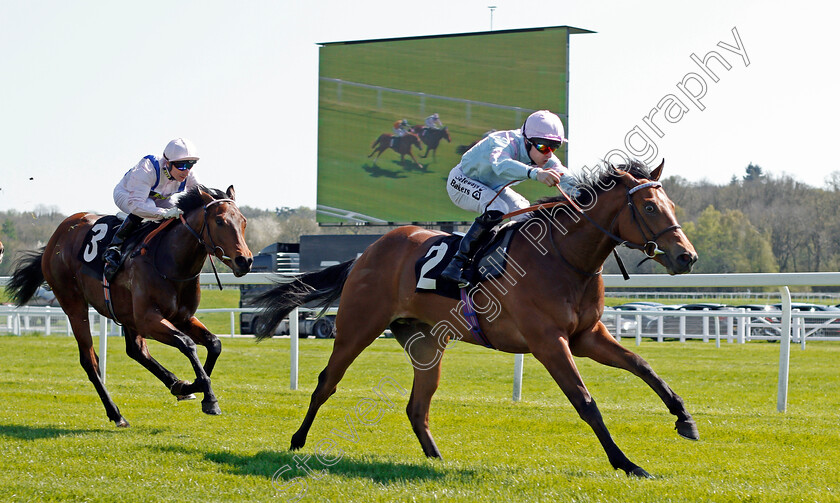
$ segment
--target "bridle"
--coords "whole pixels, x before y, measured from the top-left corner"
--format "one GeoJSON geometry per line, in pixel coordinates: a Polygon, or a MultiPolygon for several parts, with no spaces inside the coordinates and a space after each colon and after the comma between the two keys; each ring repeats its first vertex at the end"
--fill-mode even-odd
{"type": "MultiPolygon", "coordinates": [[[[640,190],[647,188],[659,188],[663,185],[657,181],[649,181],[627,189],[626,195],[627,199],[627,206],[616,213],[608,229],[613,229],[616,221],[626,207],[630,208],[632,218],[645,242],[644,244],[637,244],[620,237],[610,230],[604,228],[583,211],[558,184],[557,188],[569,203],[575,209],[594,226],[619,245],[642,251],[647,256],[637,266],[664,253],[658,246],[656,240],[667,232],[682,228],[678,223],[665,228],[658,233],[652,230],[633,204],[633,195],[640,190]],[[646,237],[651,234],[650,238],[646,237]]],[[[613,248],[613,253],[625,280],[630,278],[617,252],[613,248]]],[[[569,262],[561,255],[564,261],[569,262]]]]}
{"type": "Polygon", "coordinates": [[[227,198],[223,199],[216,199],[203,206],[204,214],[204,221],[200,231],[196,231],[187,223],[182,214],[180,218],[182,222],[192,235],[197,239],[199,243],[205,247],[211,259],[216,254],[216,250],[220,250],[222,254],[221,256],[216,256],[221,260],[230,260],[230,256],[226,255],[224,250],[221,246],[217,245],[213,239],[212,234],[207,223],[207,214],[210,207],[218,203],[228,202],[235,204],[234,200],[227,198]],[[208,239],[210,243],[209,245],[200,237],[206,229],[208,239]]]}
{"type": "MultiPolygon", "coordinates": [[[[235,201],[228,198],[216,199],[204,205],[203,209],[204,213],[204,219],[200,230],[198,231],[192,228],[182,214],[179,219],[186,228],[197,240],[205,249],[210,259],[211,265],[220,290],[223,290],[213,258],[219,249],[222,255],[216,257],[223,261],[232,259],[226,254],[224,249],[215,243],[207,221],[208,212],[211,207],[216,204],[226,202],[231,203],[235,205],[235,201]],[[201,236],[206,232],[209,244],[201,236]]],[[[178,282],[182,282],[192,280],[199,276],[200,272],[192,277],[183,279],[178,279],[169,277],[158,270],[154,258],[153,265],[156,271],[165,279],[178,282]]]]}
{"type": "Polygon", "coordinates": [[[618,242],[630,248],[642,250],[646,257],[639,265],[645,261],[655,258],[658,255],[665,253],[658,246],[657,240],[664,234],[673,230],[681,229],[681,225],[677,224],[669,226],[657,233],[653,231],[646,221],[642,217],[637,208],[633,205],[632,196],[635,193],[645,188],[661,188],[662,184],[657,181],[651,181],[636,186],[627,190],[627,204],[630,208],[632,218],[642,236],[646,241],[644,245],[638,245],[625,240],[618,242]],[[646,234],[651,234],[650,238],[646,238],[646,234]]]}

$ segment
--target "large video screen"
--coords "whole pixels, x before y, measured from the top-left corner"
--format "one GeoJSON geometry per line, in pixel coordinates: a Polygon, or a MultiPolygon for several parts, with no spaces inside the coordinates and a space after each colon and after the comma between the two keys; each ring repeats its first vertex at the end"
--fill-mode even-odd
{"type": "MultiPolygon", "coordinates": [[[[399,223],[458,223],[471,221],[477,216],[456,207],[447,196],[446,181],[450,170],[459,162],[462,154],[491,130],[519,129],[527,116],[535,110],[548,109],[559,115],[568,129],[568,35],[589,32],[568,26],[427,37],[328,43],[320,46],[317,210],[319,224],[380,225],[399,223]],[[405,135],[394,143],[386,135],[392,135],[395,123],[404,119],[418,136],[405,135]],[[442,127],[422,130],[426,118],[437,113],[442,127]]],[[[523,183],[515,189],[530,200],[552,194],[550,189],[535,183],[523,183]]],[[[566,164],[566,146],[555,153],[566,164]]]]}

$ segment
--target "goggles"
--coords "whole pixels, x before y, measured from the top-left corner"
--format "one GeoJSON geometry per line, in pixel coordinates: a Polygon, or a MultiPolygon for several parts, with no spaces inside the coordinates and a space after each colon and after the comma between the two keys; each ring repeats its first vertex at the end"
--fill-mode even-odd
{"type": "Polygon", "coordinates": [[[555,152],[561,145],[561,143],[555,142],[551,142],[540,139],[532,139],[528,138],[529,142],[533,145],[536,150],[542,154],[546,155],[555,152]]]}
{"type": "Polygon", "coordinates": [[[188,171],[196,164],[196,160],[186,160],[182,161],[174,161],[170,162],[170,166],[180,171],[188,171]]]}

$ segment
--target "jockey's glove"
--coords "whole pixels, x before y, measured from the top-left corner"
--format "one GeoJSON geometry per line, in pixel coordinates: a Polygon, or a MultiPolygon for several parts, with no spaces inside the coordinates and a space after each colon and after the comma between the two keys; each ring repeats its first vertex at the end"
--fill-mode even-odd
{"type": "Polygon", "coordinates": [[[177,218],[184,213],[180,208],[176,207],[172,207],[164,210],[161,216],[164,219],[168,219],[177,218]]]}
{"type": "Polygon", "coordinates": [[[556,171],[539,168],[535,178],[538,181],[545,184],[550,187],[558,185],[560,182],[560,174],[556,171]]]}

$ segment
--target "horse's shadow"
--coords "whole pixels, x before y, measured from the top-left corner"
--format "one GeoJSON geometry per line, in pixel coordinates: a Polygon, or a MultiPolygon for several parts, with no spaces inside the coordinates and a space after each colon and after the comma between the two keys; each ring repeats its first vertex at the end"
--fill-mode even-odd
{"type": "MultiPolygon", "coordinates": [[[[169,452],[200,454],[207,460],[223,466],[231,473],[248,476],[259,476],[271,480],[272,484],[279,485],[299,477],[306,477],[314,473],[322,472],[345,477],[364,478],[377,483],[387,484],[404,482],[408,480],[431,481],[445,478],[447,474],[443,469],[431,465],[417,464],[407,464],[379,461],[343,456],[337,460],[330,460],[331,466],[323,465],[313,453],[285,451],[260,451],[252,456],[245,456],[223,451],[205,452],[195,449],[169,446],[164,447],[154,445],[153,449],[169,452]]],[[[471,470],[461,470],[461,476],[470,476],[475,473],[471,470]]]]}
{"type": "Polygon", "coordinates": [[[68,436],[72,436],[81,434],[110,432],[110,430],[104,429],[79,429],[56,427],[51,426],[37,427],[14,424],[0,424],[0,437],[5,437],[26,440],[53,439],[68,436]]]}
{"type": "Polygon", "coordinates": [[[407,159],[401,161],[397,160],[391,161],[396,164],[406,171],[412,171],[422,173],[428,173],[430,172],[429,168],[430,162],[425,165],[422,164],[418,165],[407,159]]]}
{"type": "Polygon", "coordinates": [[[361,167],[372,177],[377,178],[381,177],[397,179],[402,178],[406,178],[408,177],[399,170],[395,171],[385,169],[375,164],[365,164],[361,167]]]}

